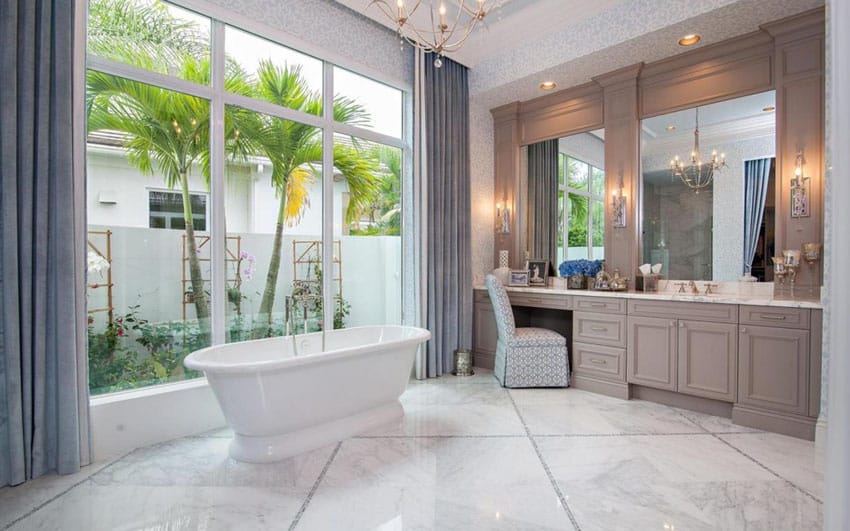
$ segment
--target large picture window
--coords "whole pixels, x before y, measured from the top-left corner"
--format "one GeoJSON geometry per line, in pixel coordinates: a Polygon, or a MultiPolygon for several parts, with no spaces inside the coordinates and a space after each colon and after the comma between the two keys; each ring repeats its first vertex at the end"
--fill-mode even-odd
{"type": "Polygon", "coordinates": [[[559,217],[558,261],[580,259],[604,259],[604,213],[605,175],[603,170],[579,159],[562,152],[559,156],[559,190],[558,195],[559,217]]]}
{"type": "Polygon", "coordinates": [[[159,0],[90,0],[87,41],[86,102],[87,115],[88,329],[90,390],[97,394],[198,377],[198,373],[184,369],[182,361],[190,352],[209,345],[358,325],[401,323],[401,197],[404,110],[404,90],[291,48],[255,28],[245,28],[159,0]],[[298,304],[292,324],[284,323],[285,301],[294,297],[298,304]],[[333,95],[324,85],[334,83],[333,95]]]}

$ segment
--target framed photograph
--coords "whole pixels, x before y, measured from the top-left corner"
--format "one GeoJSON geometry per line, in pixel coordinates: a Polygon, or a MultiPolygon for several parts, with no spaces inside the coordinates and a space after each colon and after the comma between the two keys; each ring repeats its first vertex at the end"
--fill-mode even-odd
{"type": "Polygon", "coordinates": [[[546,287],[547,285],[547,281],[549,273],[549,260],[528,260],[527,265],[529,276],[529,286],[546,287]]]}
{"type": "Polygon", "coordinates": [[[509,286],[529,286],[529,270],[511,270],[510,275],[509,282],[509,286]]]}

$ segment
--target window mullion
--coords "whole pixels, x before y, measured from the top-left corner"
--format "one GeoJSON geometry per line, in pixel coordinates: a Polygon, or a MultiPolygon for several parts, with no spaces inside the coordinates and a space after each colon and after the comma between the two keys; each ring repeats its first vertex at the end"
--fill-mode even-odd
{"type": "Polygon", "coordinates": [[[212,344],[223,344],[226,340],[226,230],[225,207],[225,140],[224,136],[225,108],[224,95],[225,77],[225,59],[224,24],[213,19],[211,31],[211,66],[212,96],[210,110],[210,209],[212,213],[210,230],[211,244],[211,315],[212,344]]]}
{"type": "Polygon", "coordinates": [[[322,268],[323,330],[333,330],[335,313],[333,281],[334,277],[333,261],[334,239],[333,227],[334,207],[333,201],[334,171],[334,111],[333,64],[324,61],[323,66],[323,102],[322,149],[323,153],[322,164],[322,268]]]}

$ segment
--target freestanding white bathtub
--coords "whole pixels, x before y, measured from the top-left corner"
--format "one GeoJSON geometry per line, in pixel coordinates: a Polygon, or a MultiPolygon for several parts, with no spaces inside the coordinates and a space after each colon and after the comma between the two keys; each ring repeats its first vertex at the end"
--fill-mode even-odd
{"type": "Polygon", "coordinates": [[[418,345],[430,339],[430,332],[421,328],[397,326],[371,326],[327,331],[325,352],[321,352],[321,332],[295,336],[297,356],[293,355],[292,336],[287,336],[214,346],[190,354],[184,361],[186,367],[204,372],[230,426],[236,434],[230,445],[230,455],[237,460],[251,462],[272,462],[341,440],[402,416],[403,410],[398,400],[408,382],[418,345]]]}

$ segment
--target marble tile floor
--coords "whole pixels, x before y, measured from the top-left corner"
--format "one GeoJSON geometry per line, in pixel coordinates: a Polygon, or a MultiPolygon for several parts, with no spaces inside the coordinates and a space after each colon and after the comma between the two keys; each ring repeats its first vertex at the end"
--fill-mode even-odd
{"type": "Polygon", "coordinates": [[[776,530],[821,529],[823,456],[813,443],[736,426],[727,420],[642,401],[624,401],[573,389],[505,390],[484,370],[469,378],[446,376],[431,381],[412,381],[401,399],[407,415],[401,420],[357,437],[274,464],[251,465],[227,458],[230,431],[222,430],[138,449],[114,461],[90,466],[77,475],[42,478],[19,487],[0,489],[0,528],[20,530],[205,529],[291,529],[322,530],[479,529],[684,530],[719,529],[776,530]]]}

